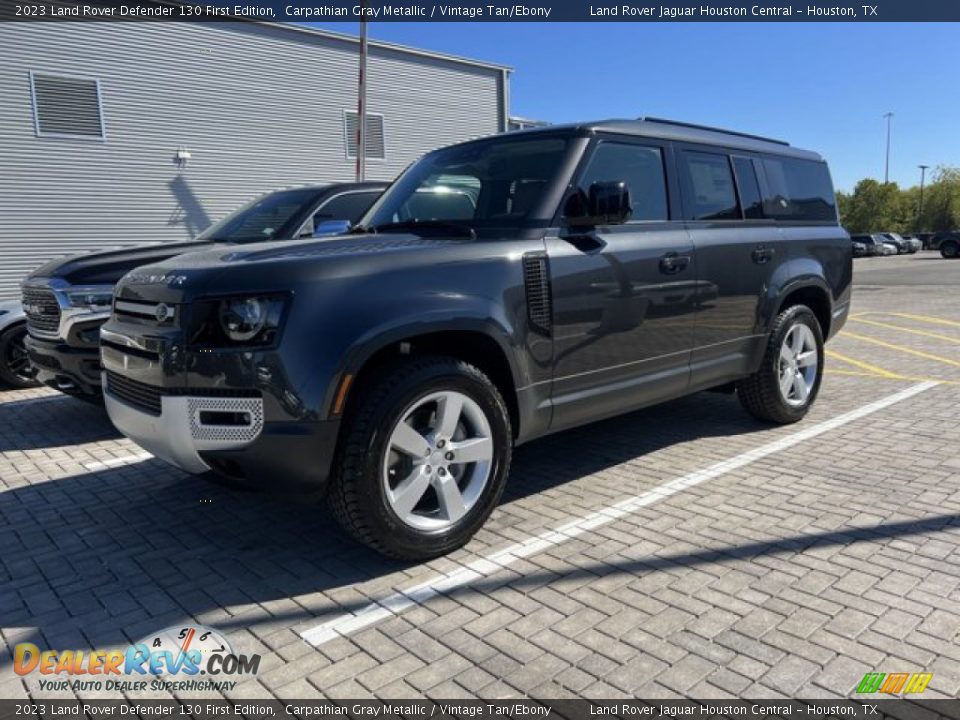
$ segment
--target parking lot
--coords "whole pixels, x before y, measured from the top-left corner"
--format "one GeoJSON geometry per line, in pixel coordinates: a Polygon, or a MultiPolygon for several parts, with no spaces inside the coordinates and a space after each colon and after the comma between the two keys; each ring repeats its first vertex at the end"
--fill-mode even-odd
{"type": "Polygon", "coordinates": [[[520,447],[502,505],[467,549],[428,564],[392,563],[348,540],[318,503],[226,489],[156,461],[114,430],[101,409],[43,390],[0,393],[0,631],[6,652],[0,659],[0,697],[70,697],[73,693],[40,691],[35,674],[26,682],[13,673],[10,654],[19,641],[56,649],[120,647],[168,626],[192,620],[222,630],[238,650],[263,654],[259,675],[224,693],[228,698],[429,697],[850,697],[865,672],[933,672],[925,697],[957,697],[960,679],[960,455],[956,454],[960,417],[960,265],[928,252],[910,256],[856,260],[853,315],[840,336],[830,343],[821,397],[808,418],[796,426],[768,427],[749,418],[732,395],[704,393],[520,447]]]}

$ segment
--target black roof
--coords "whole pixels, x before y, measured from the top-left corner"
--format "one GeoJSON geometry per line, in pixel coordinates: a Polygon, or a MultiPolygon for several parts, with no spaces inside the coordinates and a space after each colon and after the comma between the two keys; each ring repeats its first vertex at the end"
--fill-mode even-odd
{"type": "Polygon", "coordinates": [[[822,160],[821,156],[814,152],[793,147],[783,141],[722,129],[649,117],[637,119],[612,119],[599,121],[542,127],[515,131],[519,133],[582,132],[605,132],[674,141],[716,145],[748,151],[767,153],[812,160],[822,160]]]}

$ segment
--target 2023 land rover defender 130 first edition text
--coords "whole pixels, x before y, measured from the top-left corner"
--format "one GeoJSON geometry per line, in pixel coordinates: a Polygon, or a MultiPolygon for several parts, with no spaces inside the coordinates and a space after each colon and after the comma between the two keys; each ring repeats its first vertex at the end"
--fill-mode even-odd
{"type": "Polygon", "coordinates": [[[332,511],[354,537],[387,554],[408,559],[436,556],[464,544],[488,517],[504,488],[514,444],[701,390],[734,383],[743,407],[763,420],[788,424],[803,417],[817,396],[823,365],[823,344],[845,321],[851,293],[851,241],[839,223],[828,168],[818,155],[763,138],[650,119],[543,128],[482,139],[432,152],[410,167],[378,200],[348,237],[193,253],[130,273],[117,286],[112,317],[101,332],[106,408],[117,427],[151,452],[190,472],[214,471],[237,482],[325,489],[332,511]]]}

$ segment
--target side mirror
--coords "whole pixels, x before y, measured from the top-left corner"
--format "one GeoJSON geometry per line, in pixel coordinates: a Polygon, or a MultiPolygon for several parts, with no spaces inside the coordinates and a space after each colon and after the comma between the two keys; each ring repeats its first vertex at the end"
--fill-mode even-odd
{"type": "Polygon", "coordinates": [[[313,237],[318,237],[343,234],[349,231],[351,227],[351,222],[347,220],[329,220],[316,225],[313,233],[313,237]]]}
{"type": "Polygon", "coordinates": [[[632,211],[629,189],[626,183],[622,181],[603,181],[591,183],[586,201],[586,214],[578,214],[569,215],[565,218],[570,226],[580,227],[623,224],[630,218],[632,211]]]}

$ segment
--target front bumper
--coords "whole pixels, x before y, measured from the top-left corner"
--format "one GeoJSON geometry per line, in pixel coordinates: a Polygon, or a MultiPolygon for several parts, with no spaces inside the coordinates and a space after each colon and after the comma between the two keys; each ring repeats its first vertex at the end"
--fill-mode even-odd
{"type": "Polygon", "coordinates": [[[161,409],[159,415],[146,412],[124,401],[112,392],[104,373],[103,388],[106,408],[112,422],[126,435],[154,455],[190,473],[199,474],[212,469],[199,453],[241,449],[250,445],[261,435],[263,428],[263,401],[258,398],[166,396],[160,398],[161,409]]]}
{"type": "Polygon", "coordinates": [[[210,470],[246,485],[265,487],[275,491],[298,493],[321,493],[325,490],[336,452],[340,420],[316,421],[269,421],[270,405],[260,398],[198,395],[160,395],[158,412],[150,412],[127,401],[111,390],[108,374],[104,373],[103,394],[107,411],[112,422],[120,431],[157,457],[192,474],[200,474],[210,470]],[[223,424],[222,418],[229,418],[231,424],[223,424]]]}
{"type": "Polygon", "coordinates": [[[32,365],[36,371],[35,379],[48,386],[69,394],[96,397],[100,395],[100,380],[101,368],[98,348],[76,348],[62,342],[51,342],[40,340],[28,335],[25,339],[25,345],[32,365]]]}

